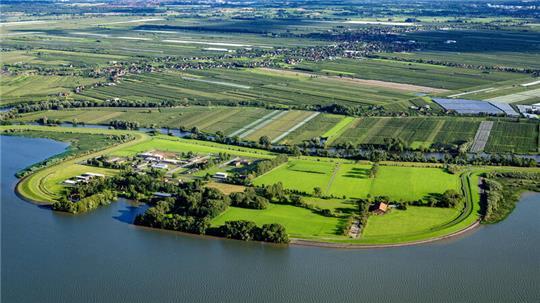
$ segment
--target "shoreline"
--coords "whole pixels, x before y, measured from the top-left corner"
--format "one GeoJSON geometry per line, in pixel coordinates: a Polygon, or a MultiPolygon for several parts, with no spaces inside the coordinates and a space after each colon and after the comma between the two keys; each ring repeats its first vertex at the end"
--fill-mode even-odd
{"type": "Polygon", "coordinates": [[[419,245],[424,244],[436,242],[456,237],[472,231],[480,226],[480,221],[478,220],[473,223],[465,228],[446,235],[420,240],[399,243],[375,244],[367,244],[345,243],[324,242],[320,241],[299,239],[295,238],[291,239],[290,245],[310,247],[330,248],[345,249],[373,249],[386,248],[399,247],[419,245]]]}

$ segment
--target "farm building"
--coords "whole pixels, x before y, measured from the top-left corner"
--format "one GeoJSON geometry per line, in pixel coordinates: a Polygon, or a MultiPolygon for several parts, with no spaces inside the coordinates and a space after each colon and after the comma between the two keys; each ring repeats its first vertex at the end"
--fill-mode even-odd
{"type": "Polygon", "coordinates": [[[152,168],[163,169],[167,169],[168,167],[168,165],[167,164],[159,163],[158,164],[154,164],[151,166],[152,168]]]}
{"type": "Polygon", "coordinates": [[[227,173],[222,172],[218,172],[214,174],[214,178],[221,179],[227,179],[228,175],[227,173]]]}
{"type": "Polygon", "coordinates": [[[172,196],[171,194],[162,192],[155,192],[154,191],[153,196],[160,198],[167,198],[172,196]]]}
{"type": "Polygon", "coordinates": [[[388,204],[383,202],[378,202],[380,203],[377,203],[371,208],[371,212],[374,214],[378,215],[382,215],[386,213],[388,210],[388,204]]]}

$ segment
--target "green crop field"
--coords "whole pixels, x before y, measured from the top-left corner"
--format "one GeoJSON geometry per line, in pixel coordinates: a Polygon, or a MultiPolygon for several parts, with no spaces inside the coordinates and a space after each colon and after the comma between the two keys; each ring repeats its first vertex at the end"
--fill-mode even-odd
{"type": "Polygon", "coordinates": [[[220,130],[227,135],[254,121],[268,113],[267,109],[248,107],[207,107],[193,106],[195,107],[152,109],[105,108],[78,109],[70,110],[53,110],[22,115],[18,120],[20,121],[31,122],[43,117],[50,119],[57,119],[64,122],[71,122],[75,120],[79,122],[83,122],[87,124],[103,124],[107,125],[111,120],[122,120],[135,122],[139,122],[142,127],[150,127],[155,124],[158,127],[167,127],[176,129],[182,127],[190,128],[195,127],[202,131],[214,133],[220,130]]]}
{"type": "Polygon", "coordinates": [[[290,111],[276,118],[272,118],[270,123],[261,128],[257,129],[245,138],[257,141],[261,136],[267,136],[271,139],[274,139],[286,132],[290,129],[314,113],[313,112],[301,111],[290,111]]]}
{"type": "Polygon", "coordinates": [[[536,122],[520,123],[501,121],[496,121],[491,131],[485,150],[488,152],[500,152],[523,153],[530,153],[537,154],[540,152],[539,135],[539,130],[540,124],[536,122]]]}
{"type": "Polygon", "coordinates": [[[337,103],[347,105],[383,105],[398,109],[406,109],[409,104],[406,100],[413,98],[415,94],[388,89],[376,88],[337,79],[331,79],[302,76],[292,76],[286,73],[254,69],[254,70],[243,69],[229,70],[214,69],[201,71],[155,73],[126,77],[118,86],[106,86],[85,90],[82,95],[94,99],[101,100],[117,98],[134,101],[152,100],[165,100],[170,99],[202,102],[221,103],[252,101],[266,102],[275,104],[290,105],[315,105],[337,103]]]}
{"type": "Polygon", "coordinates": [[[73,96],[73,89],[80,85],[90,85],[102,79],[87,78],[72,76],[49,76],[31,75],[9,76],[1,75],[0,80],[1,91],[0,104],[1,105],[23,102],[45,100],[52,98],[58,98],[58,94],[63,93],[73,96]]]}
{"type": "Polygon", "coordinates": [[[292,144],[299,144],[310,139],[318,137],[327,137],[328,135],[324,135],[328,133],[335,127],[343,127],[343,124],[348,123],[351,117],[346,117],[338,115],[324,114],[320,114],[299,128],[292,132],[279,143],[292,144]]]}
{"type": "Polygon", "coordinates": [[[380,58],[391,59],[396,58],[408,60],[422,60],[426,61],[449,62],[457,64],[486,65],[492,65],[509,66],[519,68],[540,68],[540,55],[536,53],[506,52],[469,52],[433,51],[421,51],[423,52],[405,53],[390,53],[378,55],[380,58]]]}
{"type": "Polygon", "coordinates": [[[452,90],[483,85],[495,82],[521,78],[525,78],[522,74],[518,74],[506,72],[492,72],[486,73],[482,71],[462,68],[441,66],[428,64],[403,62],[394,61],[379,59],[371,59],[359,61],[345,59],[341,59],[327,62],[315,63],[303,63],[296,67],[304,70],[332,74],[345,74],[352,75],[356,78],[378,80],[412,84],[452,90]]]}
{"type": "Polygon", "coordinates": [[[372,144],[379,145],[384,144],[384,140],[388,138],[399,138],[409,146],[413,148],[430,147],[433,143],[452,144],[457,144],[469,141],[473,139],[479,124],[479,120],[471,119],[426,118],[425,117],[397,118],[365,117],[360,119],[359,123],[355,123],[352,127],[345,130],[340,137],[335,140],[334,144],[346,143],[349,142],[353,144],[372,144]]]}

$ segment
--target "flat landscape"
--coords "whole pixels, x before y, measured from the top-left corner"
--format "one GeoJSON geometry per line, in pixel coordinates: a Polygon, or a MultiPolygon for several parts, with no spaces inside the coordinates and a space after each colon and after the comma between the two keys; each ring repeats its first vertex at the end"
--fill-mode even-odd
{"type": "Polygon", "coordinates": [[[537,302],[540,273],[538,265],[540,193],[540,0],[485,1],[367,0],[224,1],[118,0],[8,0],[0,2],[0,160],[2,217],[1,302],[195,302],[461,302],[466,303],[537,302]]]}

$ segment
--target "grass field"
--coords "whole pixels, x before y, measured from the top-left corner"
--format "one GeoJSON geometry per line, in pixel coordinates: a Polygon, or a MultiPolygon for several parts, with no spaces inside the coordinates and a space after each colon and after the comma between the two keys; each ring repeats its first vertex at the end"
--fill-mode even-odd
{"type": "Polygon", "coordinates": [[[364,230],[362,236],[362,240],[367,242],[374,241],[395,241],[396,238],[405,238],[416,235],[425,233],[449,222],[460,214],[459,209],[447,208],[419,207],[411,206],[404,211],[402,210],[392,209],[391,212],[382,216],[370,216],[367,225],[364,230]]]}
{"type": "Polygon", "coordinates": [[[268,224],[278,222],[284,226],[291,237],[310,238],[340,238],[336,234],[341,220],[343,219],[322,216],[314,213],[310,210],[302,208],[286,205],[281,205],[271,204],[266,210],[256,210],[231,207],[212,221],[212,226],[218,226],[223,225],[226,221],[242,219],[252,221],[259,225],[268,224]]]}
{"type": "Polygon", "coordinates": [[[295,159],[253,180],[255,185],[267,185],[282,182],[285,188],[296,189],[312,194],[315,187],[320,187],[324,194],[352,198],[364,198],[368,196],[378,196],[385,195],[395,200],[411,201],[424,198],[432,194],[442,193],[448,189],[459,189],[459,177],[448,173],[439,168],[426,168],[407,166],[380,166],[377,177],[369,179],[369,171],[372,165],[347,163],[343,161],[329,162],[318,161],[310,159],[295,159]]]}
{"type": "Polygon", "coordinates": [[[162,135],[159,135],[139,144],[130,146],[114,152],[112,153],[117,156],[132,156],[138,153],[144,152],[155,149],[163,151],[176,152],[186,152],[191,151],[195,153],[204,154],[212,153],[216,154],[221,152],[243,157],[254,158],[268,158],[273,157],[273,154],[264,150],[258,150],[215,143],[202,141],[189,140],[162,135]]]}

